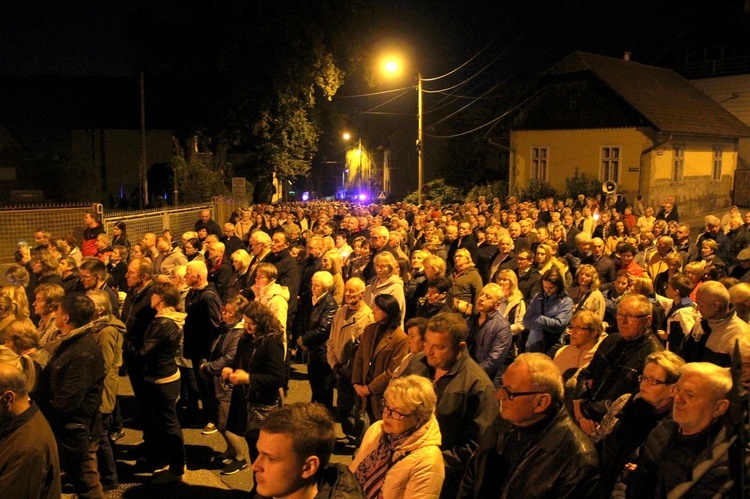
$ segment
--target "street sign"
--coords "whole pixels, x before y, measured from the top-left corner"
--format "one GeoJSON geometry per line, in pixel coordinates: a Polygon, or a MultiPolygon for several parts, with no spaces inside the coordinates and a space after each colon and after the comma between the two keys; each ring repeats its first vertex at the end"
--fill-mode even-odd
{"type": "Polygon", "coordinates": [[[246,197],[246,178],[242,177],[232,177],[232,195],[235,197],[246,197]]]}
{"type": "Polygon", "coordinates": [[[386,193],[385,195],[384,191],[381,191],[377,198],[379,200],[385,200],[386,198],[386,193]]]}

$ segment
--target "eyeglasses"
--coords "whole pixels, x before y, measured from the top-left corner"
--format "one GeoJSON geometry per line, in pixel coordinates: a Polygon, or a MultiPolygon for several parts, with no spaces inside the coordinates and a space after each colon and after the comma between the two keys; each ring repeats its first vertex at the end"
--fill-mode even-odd
{"type": "Polygon", "coordinates": [[[397,421],[401,421],[407,418],[415,415],[415,413],[411,413],[407,414],[399,412],[389,407],[384,398],[380,402],[380,407],[382,411],[383,416],[386,416],[386,413],[391,418],[397,421]]]}
{"type": "Polygon", "coordinates": [[[661,385],[665,385],[669,383],[666,381],[661,380],[648,376],[643,375],[639,375],[638,378],[639,383],[643,382],[644,381],[649,385],[654,386],[661,385]]]}
{"type": "Polygon", "coordinates": [[[501,379],[499,390],[504,392],[507,399],[510,401],[514,400],[515,397],[531,395],[543,394],[547,392],[536,391],[518,392],[513,392],[509,390],[501,379]]]}
{"type": "Polygon", "coordinates": [[[617,313],[617,319],[626,322],[635,322],[641,319],[650,315],[651,314],[639,314],[641,315],[625,314],[617,313]]]}

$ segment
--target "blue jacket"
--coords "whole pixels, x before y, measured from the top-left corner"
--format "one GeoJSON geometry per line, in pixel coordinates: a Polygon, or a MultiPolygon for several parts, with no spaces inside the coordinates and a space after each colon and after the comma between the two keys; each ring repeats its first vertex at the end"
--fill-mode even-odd
{"type": "Polygon", "coordinates": [[[486,372],[490,379],[494,379],[496,374],[501,370],[512,342],[512,335],[509,321],[501,314],[496,309],[487,314],[487,319],[480,327],[478,324],[479,314],[473,315],[466,320],[469,328],[469,351],[481,368],[486,372]]]}
{"type": "Polygon", "coordinates": [[[545,292],[541,292],[535,295],[528,308],[523,320],[524,325],[530,332],[526,346],[530,346],[543,340],[544,336],[542,332],[547,331],[551,336],[559,337],[564,333],[571,320],[573,309],[573,300],[566,294],[562,295],[557,293],[548,296],[545,292]]]}

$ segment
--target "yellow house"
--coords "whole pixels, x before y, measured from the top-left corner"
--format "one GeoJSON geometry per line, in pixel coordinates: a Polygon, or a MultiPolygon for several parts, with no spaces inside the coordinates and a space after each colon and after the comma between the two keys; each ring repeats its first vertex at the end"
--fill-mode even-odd
{"type": "Polygon", "coordinates": [[[666,196],[674,196],[679,205],[680,215],[685,218],[730,206],[733,180],[738,158],[738,138],[750,136],[750,129],[725,109],[673,71],[619,59],[576,51],[547,71],[526,101],[514,111],[506,125],[510,130],[510,190],[521,190],[532,178],[551,182],[561,192],[565,191],[565,182],[576,170],[603,181],[612,180],[618,184],[618,191],[632,203],[640,192],[646,203],[657,207],[666,196]]]}

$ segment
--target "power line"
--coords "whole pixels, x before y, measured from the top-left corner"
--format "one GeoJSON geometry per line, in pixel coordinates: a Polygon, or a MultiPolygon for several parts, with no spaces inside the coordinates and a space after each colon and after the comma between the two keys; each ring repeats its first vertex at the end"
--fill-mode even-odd
{"type": "Polygon", "coordinates": [[[459,66],[445,74],[437,77],[431,78],[422,78],[422,81],[425,82],[436,81],[451,75],[456,72],[463,68],[476,58],[484,51],[499,37],[499,32],[481,49],[469,59],[459,66]]]}
{"type": "Polygon", "coordinates": [[[334,96],[334,98],[342,99],[351,98],[355,98],[375,96],[390,93],[396,92],[404,90],[411,90],[416,88],[416,85],[414,85],[409,87],[405,87],[389,90],[364,94],[352,95],[343,95],[339,96],[339,95],[334,96]]]}

